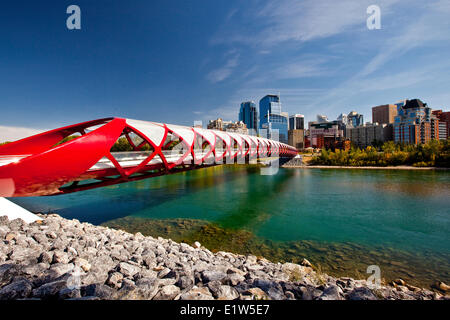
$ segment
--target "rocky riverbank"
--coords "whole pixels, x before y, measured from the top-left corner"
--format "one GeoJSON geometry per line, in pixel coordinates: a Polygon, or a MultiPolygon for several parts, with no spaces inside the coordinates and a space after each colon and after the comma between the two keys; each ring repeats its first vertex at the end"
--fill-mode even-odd
{"type": "Polygon", "coordinates": [[[392,299],[448,299],[448,286],[442,283],[440,293],[414,287],[399,280],[391,286],[383,286],[372,290],[366,281],[349,278],[334,278],[319,272],[305,260],[302,265],[273,263],[263,258],[239,255],[226,252],[213,253],[196,242],[193,246],[183,243],[177,243],[169,239],[146,237],[139,233],[135,234],[67,219],[52,214],[40,216],[44,219],[28,225],[19,219],[10,221],[4,216],[0,218],[0,299],[151,299],[155,300],[244,299],[267,299],[342,300],[346,299],[361,300],[392,299]]]}

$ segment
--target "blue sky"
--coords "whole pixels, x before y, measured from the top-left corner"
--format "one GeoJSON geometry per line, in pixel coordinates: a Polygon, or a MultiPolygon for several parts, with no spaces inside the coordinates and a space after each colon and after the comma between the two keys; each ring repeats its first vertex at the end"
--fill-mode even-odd
{"type": "Polygon", "coordinates": [[[280,93],[284,112],[305,114],[307,120],[313,120],[316,114],[326,114],[331,120],[342,112],[357,111],[364,114],[366,121],[371,121],[371,106],[395,102],[405,98],[420,98],[434,108],[450,109],[450,1],[384,0],[233,1],[215,0],[169,1],[44,0],[38,1],[4,0],[0,12],[0,140],[33,133],[33,129],[46,129],[107,116],[117,116],[192,126],[194,120],[206,120],[220,117],[237,121],[240,102],[250,100],[257,101],[267,93],[280,93]],[[67,30],[66,25],[66,7],[76,3],[81,9],[81,30],[67,30]],[[373,3],[381,8],[382,30],[367,30],[367,7],[373,3]]]}

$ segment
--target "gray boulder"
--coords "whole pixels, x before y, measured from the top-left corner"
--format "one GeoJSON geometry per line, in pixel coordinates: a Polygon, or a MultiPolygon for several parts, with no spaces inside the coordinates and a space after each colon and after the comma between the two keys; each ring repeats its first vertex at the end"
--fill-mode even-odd
{"type": "Polygon", "coordinates": [[[230,286],[226,285],[221,285],[218,289],[216,293],[217,299],[226,300],[234,300],[238,298],[239,296],[239,294],[237,290],[230,286]]]}
{"type": "Polygon", "coordinates": [[[360,287],[356,288],[348,294],[348,299],[351,300],[378,300],[378,298],[376,296],[369,288],[365,287],[360,287]]]}
{"type": "Polygon", "coordinates": [[[211,281],[221,281],[228,275],[221,271],[211,270],[206,270],[202,272],[202,279],[204,283],[207,283],[211,281]]]}
{"type": "Polygon", "coordinates": [[[154,300],[172,300],[180,293],[180,289],[174,285],[165,285],[167,286],[163,286],[153,299],[154,300]]]}
{"type": "Polygon", "coordinates": [[[132,277],[140,271],[140,269],[139,267],[125,262],[121,262],[118,266],[118,271],[126,277],[132,277]]]}
{"type": "Polygon", "coordinates": [[[195,286],[187,292],[182,294],[180,297],[180,300],[214,300],[214,299],[210,291],[209,291],[207,287],[197,287],[195,286]]]}
{"type": "Polygon", "coordinates": [[[339,286],[335,285],[331,285],[324,289],[324,290],[322,294],[319,298],[319,300],[343,300],[342,296],[341,295],[343,294],[342,290],[339,286]]]}
{"type": "Polygon", "coordinates": [[[0,289],[0,300],[8,300],[25,298],[29,296],[29,295],[32,291],[32,286],[31,282],[25,279],[15,281],[8,285],[0,289]]]}
{"type": "Polygon", "coordinates": [[[57,298],[58,292],[67,287],[67,281],[63,280],[59,280],[61,281],[56,281],[44,284],[38,288],[33,290],[33,296],[35,297],[47,299],[50,298],[57,298]]]}
{"type": "Polygon", "coordinates": [[[122,285],[123,276],[121,273],[117,272],[114,272],[110,274],[106,282],[108,285],[115,289],[120,289],[120,288],[122,285]]]}
{"type": "Polygon", "coordinates": [[[183,275],[179,277],[176,283],[176,286],[180,287],[183,290],[192,288],[194,284],[194,278],[191,276],[185,275],[183,275]]]}
{"type": "Polygon", "coordinates": [[[159,281],[159,279],[155,278],[141,278],[136,282],[136,286],[140,293],[143,299],[150,300],[154,298],[158,291],[159,281]]]}
{"type": "Polygon", "coordinates": [[[316,288],[308,285],[309,286],[300,287],[299,290],[300,295],[302,300],[315,300],[319,298],[322,294],[323,293],[322,290],[316,288]]]}
{"type": "Polygon", "coordinates": [[[108,286],[103,284],[93,284],[86,286],[83,291],[83,296],[94,296],[99,298],[100,299],[107,300],[114,299],[115,297],[115,290],[114,290],[108,286]]]}
{"type": "Polygon", "coordinates": [[[0,265],[0,287],[1,287],[10,283],[13,278],[19,273],[19,269],[17,265],[10,263],[6,263],[8,264],[4,264],[0,265]]]}

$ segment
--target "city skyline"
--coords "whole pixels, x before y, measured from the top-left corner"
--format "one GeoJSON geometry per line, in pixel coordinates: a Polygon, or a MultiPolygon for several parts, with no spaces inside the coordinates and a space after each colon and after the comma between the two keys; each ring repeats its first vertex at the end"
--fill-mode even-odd
{"type": "Polygon", "coordinates": [[[241,3],[233,2],[214,4],[203,1],[193,4],[178,3],[174,4],[137,2],[131,5],[115,2],[108,6],[77,0],[82,12],[81,30],[68,30],[65,26],[67,1],[50,4],[16,2],[4,4],[0,21],[2,40],[0,58],[4,70],[0,85],[2,118],[0,124],[2,134],[17,128],[25,130],[45,129],[107,116],[118,116],[192,126],[195,120],[206,122],[217,117],[237,121],[240,102],[258,100],[267,94],[280,94],[284,112],[305,114],[305,123],[314,120],[316,114],[322,113],[335,120],[341,112],[357,111],[365,116],[365,121],[371,121],[371,107],[419,97],[433,109],[448,109],[450,76],[446,71],[450,65],[449,3],[445,1],[420,2],[378,1],[382,16],[382,30],[368,30],[366,26],[366,9],[371,1],[302,1],[298,2],[270,1],[241,3]],[[24,5],[31,10],[22,11],[24,5]]]}

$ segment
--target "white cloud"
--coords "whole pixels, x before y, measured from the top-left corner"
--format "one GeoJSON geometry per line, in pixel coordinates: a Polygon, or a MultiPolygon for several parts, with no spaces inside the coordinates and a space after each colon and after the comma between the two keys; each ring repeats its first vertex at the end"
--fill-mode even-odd
{"type": "MultiPolygon", "coordinates": [[[[359,29],[366,28],[367,15],[366,10],[368,6],[374,4],[372,0],[341,0],[337,1],[323,0],[304,0],[300,1],[284,0],[273,0],[266,3],[261,9],[256,11],[252,7],[245,15],[246,19],[252,20],[258,27],[258,32],[253,32],[246,30],[237,30],[231,27],[223,27],[220,33],[212,39],[212,43],[237,42],[247,44],[271,46],[286,41],[303,42],[321,38],[325,38],[345,32],[355,28],[359,29]]],[[[376,3],[382,8],[383,16],[389,15],[392,6],[400,0],[377,0],[376,3]]],[[[237,21],[225,21],[230,25],[237,21]]]]}
{"type": "MultiPolygon", "coordinates": [[[[382,76],[376,75],[382,67],[394,59],[398,59],[414,49],[425,48],[433,48],[433,44],[446,43],[450,42],[450,23],[448,17],[450,10],[450,1],[435,1],[424,5],[420,14],[410,19],[399,28],[390,32],[390,36],[372,44],[376,49],[375,54],[361,70],[356,72],[353,76],[328,92],[328,94],[317,98],[313,105],[317,107],[326,105],[328,111],[351,100],[353,95],[363,92],[381,92],[385,90],[400,89],[399,92],[426,82],[431,83],[449,76],[442,70],[447,70],[450,66],[448,62],[443,62],[442,58],[433,59],[433,50],[428,51],[429,58],[425,60],[423,54],[419,55],[422,59],[411,59],[417,61],[400,70],[390,69],[390,74],[382,76]]],[[[422,93],[417,90],[417,97],[421,97],[422,93]]],[[[392,101],[384,101],[388,103],[392,101]]]]}
{"type": "Polygon", "coordinates": [[[227,62],[226,63],[223,67],[216,69],[207,74],[207,79],[213,83],[221,82],[222,81],[229,77],[232,73],[233,69],[238,65],[239,54],[235,54],[234,52],[230,53],[227,53],[227,55],[232,55],[232,57],[228,58],[227,62]]]}
{"type": "Polygon", "coordinates": [[[450,13],[450,2],[446,1],[436,2],[427,3],[421,15],[416,17],[406,24],[402,26],[398,33],[393,30],[393,35],[385,40],[377,54],[370,61],[361,72],[363,76],[374,72],[395,57],[399,57],[416,48],[424,47],[431,43],[438,43],[444,41],[450,41],[450,25],[448,17],[450,13]]]}
{"type": "Polygon", "coordinates": [[[16,127],[8,126],[0,126],[0,142],[13,141],[19,140],[29,136],[30,136],[46,131],[44,130],[37,129],[31,128],[16,127]]]}
{"type": "Polygon", "coordinates": [[[321,76],[326,74],[330,74],[332,71],[324,67],[323,64],[328,60],[318,57],[320,58],[304,58],[294,62],[290,63],[283,64],[282,66],[276,68],[275,73],[273,77],[277,79],[291,79],[312,77],[321,76]]]}
{"type": "MultiPolygon", "coordinates": [[[[450,0],[433,0],[425,2],[417,0],[405,2],[397,0],[341,0],[337,1],[315,0],[296,1],[288,0],[276,0],[267,2],[256,11],[254,7],[246,12],[235,12],[211,41],[214,44],[232,44],[237,42],[242,46],[254,47],[247,50],[260,59],[248,59],[247,65],[248,71],[240,75],[250,76],[226,104],[215,110],[237,117],[239,102],[253,99],[256,103],[266,94],[281,91],[284,111],[304,113],[307,117],[316,113],[329,113],[330,119],[333,113],[347,112],[352,108],[367,107],[376,100],[381,104],[394,101],[382,101],[398,95],[397,100],[403,98],[406,92],[432,102],[420,87],[421,85],[440,84],[450,78],[445,73],[449,66],[443,64],[449,50],[438,52],[450,44],[450,0]],[[367,7],[373,4],[380,5],[382,17],[382,30],[369,31],[366,26],[367,7]],[[324,77],[323,88],[313,89],[309,94],[306,89],[295,89],[291,87],[308,85],[308,77],[324,77]],[[327,87],[331,83],[325,77],[342,75],[334,87],[327,87]],[[266,89],[281,83],[286,86],[287,80],[291,80],[288,88],[276,90],[266,89]],[[245,15],[243,25],[235,23],[245,15]],[[357,105],[367,96],[366,105],[357,105]],[[315,50],[309,53],[312,45],[315,50]],[[320,42],[316,39],[328,39],[320,42]],[[265,89],[251,89],[256,87],[265,89]]],[[[447,95],[443,94],[436,102],[443,104],[447,95]]]]}

